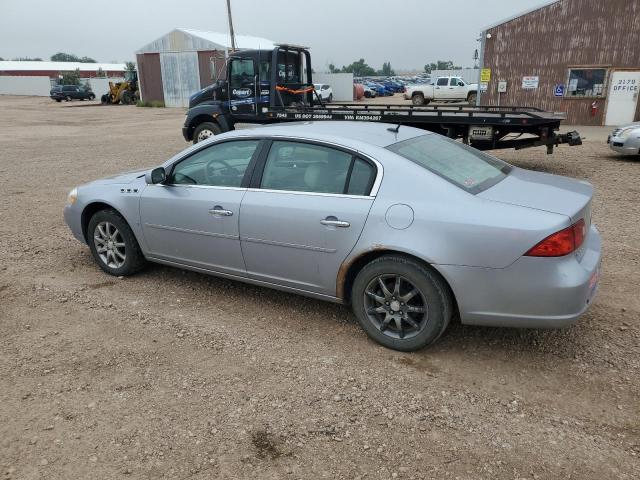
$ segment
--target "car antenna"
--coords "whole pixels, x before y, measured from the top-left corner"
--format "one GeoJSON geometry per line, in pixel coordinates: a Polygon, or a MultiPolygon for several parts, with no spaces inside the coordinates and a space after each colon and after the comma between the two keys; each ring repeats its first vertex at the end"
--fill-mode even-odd
{"type": "Polygon", "coordinates": [[[388,128],[387,130],[389,131],[397,134],[398,133],[400,128],[402,124],[403,123],[398,123],[398,124],[396,128],[388,128]]]}

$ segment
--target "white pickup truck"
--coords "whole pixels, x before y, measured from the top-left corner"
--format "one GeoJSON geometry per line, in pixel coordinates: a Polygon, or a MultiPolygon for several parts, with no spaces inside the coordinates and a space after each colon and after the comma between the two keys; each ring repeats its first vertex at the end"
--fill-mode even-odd
{"type": "Polygon", "coordinates": [[[425,105],[433,101],[453,102],[454,101],[467,101],[470,105],[475,105],[477,96],[478,84],[468,84],[462,78],[454,76],[446,76],[444,77],[439,77],[430,84],[407,86],[404,95],[404,99],[412,101],[414,106],[425,105]]]}

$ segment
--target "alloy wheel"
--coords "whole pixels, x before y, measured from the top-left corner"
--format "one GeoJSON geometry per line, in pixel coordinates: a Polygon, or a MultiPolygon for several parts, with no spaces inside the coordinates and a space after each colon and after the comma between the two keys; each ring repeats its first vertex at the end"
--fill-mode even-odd
{"type": "Polygon", "coordinates": [[[405,339],[413,337],[422,331],[428,320],[428,307],[424,296],[420,290],[405,277],[393,274],[376,276],[366,287],[364,295],[364,305],[368,318],[381,333],[392,338],[405,339]]]}
{"type": "Polygon", "coordinates": [[[94,231],[94,244],[98,255],[102,262],[110,268],[118,269],[122,267],[126,260],[126,256],[125,243],[121,233],[114,224],[104,221],[98,224],[94,231]]]}
{"type": "Polygon", "coordinates": [[[204,129],[198,133],[197,140],[199,142],[203,141],[213,136],[214,136],[214,132],[210,130],[206,129],[204,129]]]}

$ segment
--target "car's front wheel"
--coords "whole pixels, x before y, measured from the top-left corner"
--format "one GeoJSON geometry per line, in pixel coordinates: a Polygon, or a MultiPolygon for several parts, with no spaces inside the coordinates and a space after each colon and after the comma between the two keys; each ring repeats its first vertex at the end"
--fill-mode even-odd
{"type": "Polygon", "coordinates": [[[441,277],[417,261],[403,256],[383,256],[366,265],[356,277],[352,290],[352,307],[361,326],[372,339],[384,346],[398,351],[413,351],[421,349],[435,342],[444,332],[450,321],[453,309],[452,297],[448,287],[441,277]]]}
{"type": "Polygon", "coordinates": [[[114,210],[101,210],[92,216],[88,226],[87,235],[88,242],[92,255],[102,270],[109,274],[116,276],[126,276],[134,274],[144,266],[145,260],[138,243],[131,229],[125,220],[114,210]]]}

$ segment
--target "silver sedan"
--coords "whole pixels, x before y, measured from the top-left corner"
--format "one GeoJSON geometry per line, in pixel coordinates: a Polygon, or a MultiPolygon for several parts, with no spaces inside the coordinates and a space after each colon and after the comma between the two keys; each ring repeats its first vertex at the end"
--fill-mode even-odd
{"type": "Polygon", "coordinates": [[[640,122],[626,125],[616,128],[608,138],[608,142],[612,150],[623,155],[640,155],[640,122]]]}
{"type": "Polygon", "coordinates": [[[590,306],[597,288],[601,253],[601,237],[591,221],[592,186],[587,182],[521,169],[449,139],[417,129],[364,122],[321,122],[272,126],[230,132],[193,146],[154,169],[121,174],[72,189],[63,215],[76,238],[88,245],[98,265],[110,275],[132,275],[150,261],[351,305],[359,322],[369,337],[390,348],[410,352],[435,342],[455,316],[464,324],[518,327],[561,327],[571,324],[590,306]]]}

